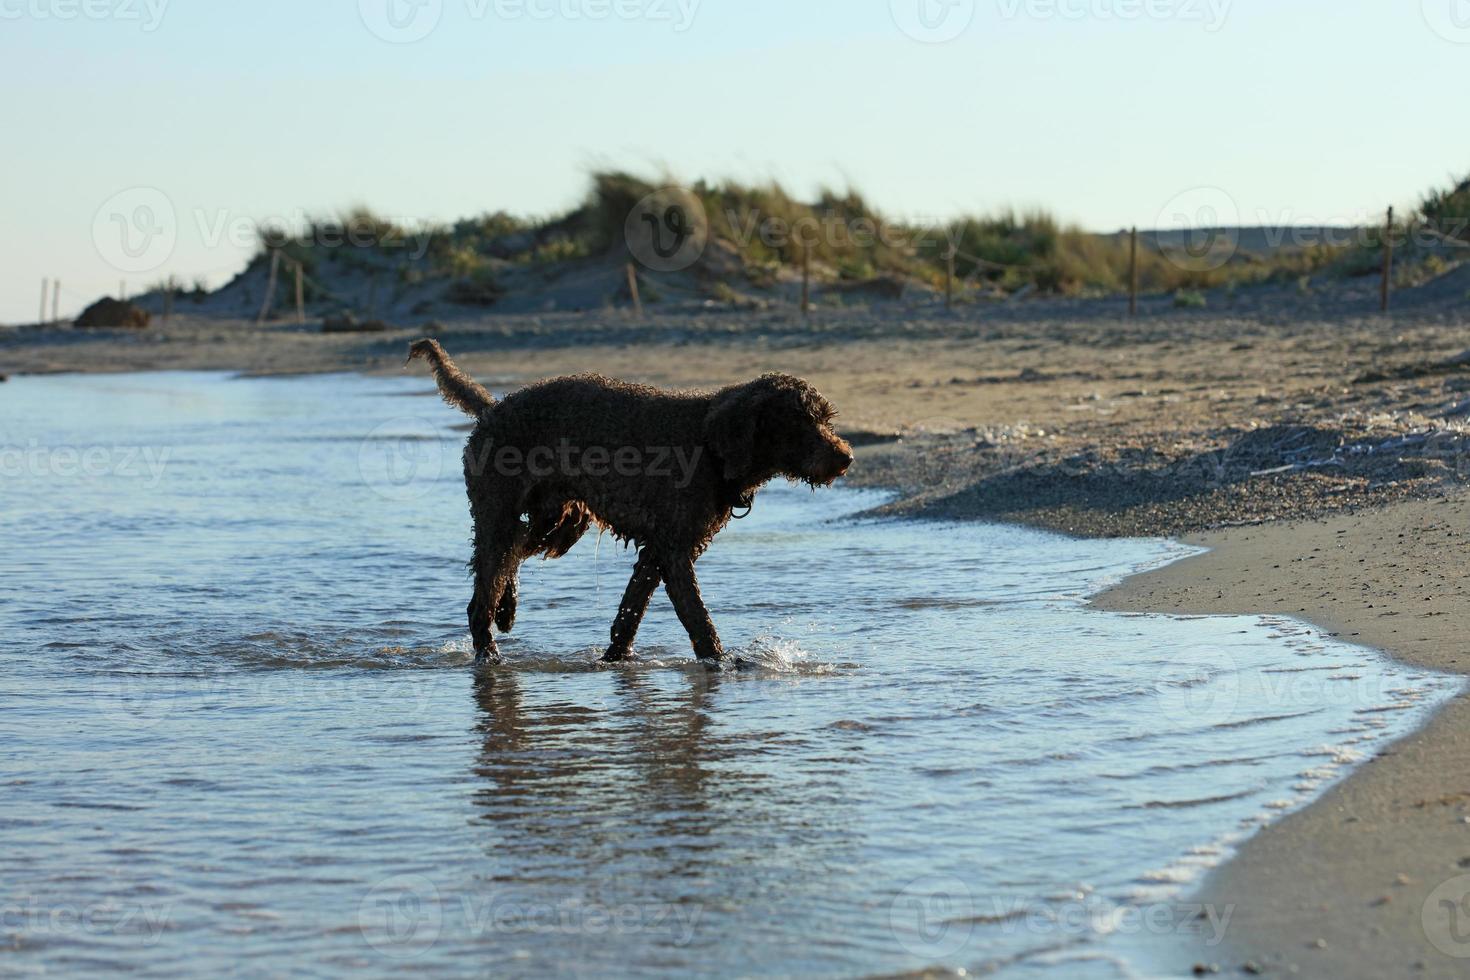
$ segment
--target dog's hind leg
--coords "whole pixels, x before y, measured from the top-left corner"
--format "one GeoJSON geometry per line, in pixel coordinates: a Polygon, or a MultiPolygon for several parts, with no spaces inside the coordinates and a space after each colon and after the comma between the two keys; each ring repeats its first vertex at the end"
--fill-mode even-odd
{"type": "Polygon", "coordinates": [[[691,556],[681,556],[664,562],[662,566],[666,590],[681,622],[689,636],[696,656],[702,661],[719,661],[723,656],[723,649],[713,623],[701,595],[691,556]]]}
{"type": "Polygon", "coordinates": [[[509,576],[496,609],[494,620],[495,626],[501,633],[509,633],[514,627],[518,603],[518,575],[513,571],[509,576]]]}
{"type": "Polygon", "coordinates": [[[603,658],[604,662],[620,662],[631,659],[634,639],[653,593],[657,588],[662,577],[658,563],[646,549],[641,552],[621,603],[611,631],[611,645],[603,658]]]}

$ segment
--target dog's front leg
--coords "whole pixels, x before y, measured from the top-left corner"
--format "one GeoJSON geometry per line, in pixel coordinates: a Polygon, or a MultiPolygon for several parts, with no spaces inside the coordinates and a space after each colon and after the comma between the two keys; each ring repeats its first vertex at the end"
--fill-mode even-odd
{"type": "Polygon", "coordinates": [[[484,597],[484,592],[477,584],[474,595],[466,609],[475,652],[475,661],[476,665],[497,664],[501,663],[501,656],[491,631],[492,614],[484,597]]]}
{"type": "Polygon", "coordinates": [[[697,657],[702,661],[719,661],[723,656],[723,650],[717,633],[702,598],[694,569],[693,556],[682,556],[665,563],[664,570],[666,589],[682,624],[687,631],[697,657]]]}
{"type": "Polygon", "coordinates": [[[635,636],[653,593],[657,589],[662,576],[657,562],[646,549],[641,552],[621,603],[611,631],[611,645],[603,658],[604,662],[621,662],[631,658],[635,636]]]}

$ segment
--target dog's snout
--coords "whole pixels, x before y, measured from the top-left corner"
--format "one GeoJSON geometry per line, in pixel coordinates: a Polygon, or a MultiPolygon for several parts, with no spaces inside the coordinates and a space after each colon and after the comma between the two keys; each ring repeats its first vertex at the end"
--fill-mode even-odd
{"type": "Polygon", "coordinates": [[[836,455],[838,466],[837,470],[839,477],[847,472],[854,462],[855,458],[850,448],[844,447],[836,450],[836,455]]]}

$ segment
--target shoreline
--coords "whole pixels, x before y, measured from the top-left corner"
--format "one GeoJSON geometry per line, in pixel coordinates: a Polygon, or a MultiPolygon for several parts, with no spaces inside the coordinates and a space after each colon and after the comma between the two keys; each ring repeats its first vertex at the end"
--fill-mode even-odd
{"type": "MultiPolygon", "coordinates": [[[[1191,900],[1234,909],[1225,943],[1213,949],[1185,943],[1176,966],[1187,974],[1198,963],[1234,973],[1250,962],[1264,972],[1339,977],[1463,977],[1470,963],[1470,940],[1441,901],[1460,901],[1470,890],[1470,692],[1461,691],[1417,729],[1368,758],[1311,803],[1252,834],[1193,891],[1191,900]]],[[[1182,540],[1211,550],[1159,569],[1142,572],[1092,598],[1098,610],[1186,615],[1278,614],[1309,623],[1331,636],[1374,649],[1399,662],[1461,677],[1470,672],[1469,589],[1455,577],[1464,566],[1470,499],[1463,495],[1401,504],[1318,520],[1186,535],[1182,540]]]]}
{"type": "MultiPolygon", "coordinates": [[[[802,324],[787,317],[513,317],[435,326],[460,365],[490,385],[590,370],[666,386],[713,387],[775,369],[806,375],[844,410],[842,430],[857,435],[857,486],[892,488],[900,496],[877,514],[1013,523],[1081,537],[1166,536],[1211,550],[1133,577],[1091,599],[1098,609],[1151,613],[1287,615],[1406,663],[1453,674],[1469,674],[1470,586],[1470,496],[1456,483],[1468,454],[1456,429],[1442,442],[1377,454],[1344,452],[1345,465],[1277,472],[1282,463],[1401,437],[1406,418],[1419,427],[1470,388],[1470,369],[1444,369],[1465,341],[1458,321],[1440,318],[1270,320],[1234,314],[1123,321],[1075,309],[1063,316],[985,311],[984,320],[855,314],[802,324]],[[1397,331],[1390,346],[1380,334],[1386,321],[1397,331]]],[[[1436,888],[1470,874],[1470,702],[1463,692],[1412,733],[1361,764],[1311,803],[1255,833],[1199,886],[1195,899],[1236,907],[1224,947],[1182,950],[1179,970],[1216,963],[1228,974],[1250,961],[1268,973],[1332,976],[1462,976],[1470,963],[1439,950],[1426,935],[1422,913],[1436,888]]],[[[0,337],[0,374],[215,369],[251,374],[399,373],[412,331],[329,336],[296,328],[194,320],[139,334],[56,331],[0,337]]],[[[1450,913],[1432,905],[1444,943],[1450,913]]],[[[1470,932],[1451,952],[1470,956],[1470,932]]]]}

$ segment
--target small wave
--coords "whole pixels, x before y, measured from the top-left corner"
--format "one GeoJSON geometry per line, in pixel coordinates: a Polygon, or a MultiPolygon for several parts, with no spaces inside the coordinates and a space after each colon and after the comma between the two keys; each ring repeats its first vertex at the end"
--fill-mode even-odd
{"type": "Polygon", "coordinates": [[[1219,723],[1211,727],[1215,730],[1231,730],[1255,726],[1256,725],[1307,717],[1320,713],[1321,708],[1306,711],[1281,715],[1263,716],[1237,721],[1219,723]]]}
{"type": "Polygon", "coordinates": [[[1361,715],[1368,715],[1415,710],[1418,706],[1418,703],[1405,701],[1396,703],[1373,707],[1358,709],[1354,714],[1361,715]]]}
{"type": "Polygon", "coordinates": [[[1362,665],[1344,664],[1332,664],[1317,666],[1266,668],[1261,671],[1267,674],[1289,674],[1313,672],[1334,671],[1354,668],[1362,665]]]}
{"type": "Polygon", "coordinates": [[[1133,804],[1123,808],[1130,810],[1172,809],[1180,809],[1211,805],[1248,798],[1260,792],[1263,787],[1257,786],[1236,793],[1190,799],[1166,801],[1162,800],[1153,800],[1138,804],[1133,804]]]}
{"type": "Polygon", "coordinates": [[[931,610],[954,611],[1000,605],[1005,604],[997,600],[977,598],[916,597],[896,600],[893,604],[896,608],[914,611],[931,610]]]}

